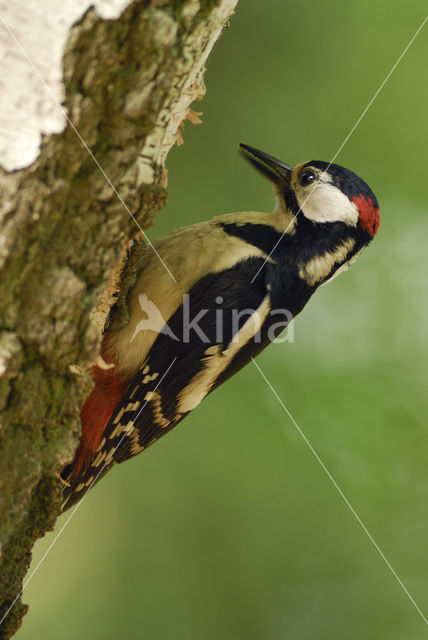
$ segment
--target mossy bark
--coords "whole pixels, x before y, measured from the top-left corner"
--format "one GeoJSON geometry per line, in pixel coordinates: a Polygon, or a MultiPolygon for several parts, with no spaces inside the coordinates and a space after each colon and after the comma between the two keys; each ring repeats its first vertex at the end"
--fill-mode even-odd
{"type": "Polygon", "coordinates": [[[94,358],[115,286],[118,262],[137,231],[136,220],[143,230],[150,226],[156,213],[166,202],[166,172],[162,165],[193,99],[204,93],[202,78],[207,57],[238,0],[149,0],[132,2],[117,20],[103,20],[91,8],[72,29],[64,55],[65,108],[70,121],[62,133],[44,137],[38,158],[29,168],[9,173],[0,169],[0,543],[0,620],[7,613],[0,627],[0,638],[8,639],[16,632],[27,609],[19,596],[34,542],[55,524],[61,501],[62,486],[56,474],[72,457],[80,434],[80,407],[92,384],[83,369],[94,358]]]}

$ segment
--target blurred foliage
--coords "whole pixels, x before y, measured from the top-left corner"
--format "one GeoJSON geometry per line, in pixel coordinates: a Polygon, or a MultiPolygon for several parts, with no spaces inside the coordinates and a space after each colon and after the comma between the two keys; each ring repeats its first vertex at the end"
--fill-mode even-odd
{"type": "MultiPolygon", "coordinates": [[[[23,593],[31,608],[18,637],[22,640],[149,638],[153,640],[253,640],[359,638],[418,639],[426,636],[425,624],[254,366],[248,367],[210,397],[171,434],[142,455],[111,472],[86,499],[23,593]]],[[[350,271],[319,291],[295,323],[295,343],[270,346],[258,363],[424,613],[428,616],[428,498],[428,434],[426,422],[427,295],[426,138],[427,131],[426,30],[425,26],[336,159],[365,178],[380,200],[382,221],[378,237],[350,271]]],[[[288,0],[241,0],[230,28],[223,33],[208,64],[206,99],[194,109],[203,111],[203,125],[184,127],[184,144],[169,155],[169,202],[150,234],[152,238],[172,228],[234,210],[271,210],[274,203],[267,184],[236,153],[241,140],[294,164],[309,159],[331,160],[425,16],[422,2],[391,0],[311,3],[288,0]]],[[[34,568],[70,514],[36,548],[34,568]]]]}

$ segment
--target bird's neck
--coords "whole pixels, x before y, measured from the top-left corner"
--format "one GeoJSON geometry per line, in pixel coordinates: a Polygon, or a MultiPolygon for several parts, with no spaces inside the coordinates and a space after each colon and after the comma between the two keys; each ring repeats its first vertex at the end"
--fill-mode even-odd
{"type": "Polygon", "coordinates": [[[289,248],[296,266],[299,278],[312,288],[316,288],[333,277],[335,273],[349,261],[361,248],[361,244],[354,229],[340,222],[323,224],[320,230],[320,224],[315,224],[301,216],[297,223],[294,236],[290,239],[289,248]]]}

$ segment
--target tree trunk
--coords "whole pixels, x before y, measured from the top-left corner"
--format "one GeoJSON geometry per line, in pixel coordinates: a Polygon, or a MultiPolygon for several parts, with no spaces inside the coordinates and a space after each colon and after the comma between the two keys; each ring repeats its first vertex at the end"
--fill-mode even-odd
{"type": "MultiPolygon", "coordinates": [[[[27,609],[18,596],[30,561],[33,542],[54,526],[59,511],[62,489],[57,473],[72,458],[80,433],[79,409],[92,384],[84,367],[95,357],[103,326],[116,288],[121,259],[131,238],[152,224],[155,213],[165,204],[167,175],[163,161],[177,138],[178,125],[188,114],[191,102],[205,93],[202,78],[206,59],[238,0],[111,0],[109,7],[124,10],[107,19],[98,13],[109,3],[99,0],[100,7],[89,8],[70,29],[60,11],[71,13],[52,2],[52,14],[30,13],[36,2],[16,3],[3,11],[0,26],[0,60],[14,63],[14,73],[3,79],[4,100],[0,136],[0,197],[0,576],[0,638],[8,639],[16,632],[27,609]],[[55,78],[54,57],[48,50],[49,37],[62,59],[62,77],[55,78]],[[57,21],[45,37],[43,28],[54,15],[57,21]],[[64,108],[55,102],[62,97],[64,108]]],[[[80,14],[82,3],[75,0],[73,10],[80,14]]]]}

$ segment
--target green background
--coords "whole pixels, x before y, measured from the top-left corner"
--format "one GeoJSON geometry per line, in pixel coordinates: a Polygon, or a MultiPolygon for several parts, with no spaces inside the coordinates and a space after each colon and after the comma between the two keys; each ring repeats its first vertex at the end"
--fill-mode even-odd
{"type": "MultiPolygon", "coordinates": [[[[18,636],[21,640],[43,640],[143,638],[152,640],[407,639],[427,638],[428,628],[254,366],[248,367],[203,402],[182,425],[148,451],[111,472],[83,503],[25,590],[24,599],[31,607],[18,636]]],[[[427,374],[426,367],[428,302],[426,292],[427,254],[427,30],[425,26],[335,161],[355,171],[369,183],[380,201],[382,222],[378,236],[352,269],[318,292],[295,323],[293,344],[271,345],[257,362],[424,613],[428,616],[428,485],[427,374]]],[[[235,210],[272,210],[273,200],[268,184],[236,155],[240,141],[263,149],[293,165],[308,159],[331,160],[424,18],[424,3],[379,0],[304,2],[277,0],[241,0],[229,27],[218,42],[208,63],[206,98],[194,108],[203,111],[203,126],[185,125],[184,144],[169,155],[169,203],[149,235],[152,239],[172,228],[235,210]]],[[[69,515],[61,517],[54,532],[36,545],[34,568],[69,515]]]]}

